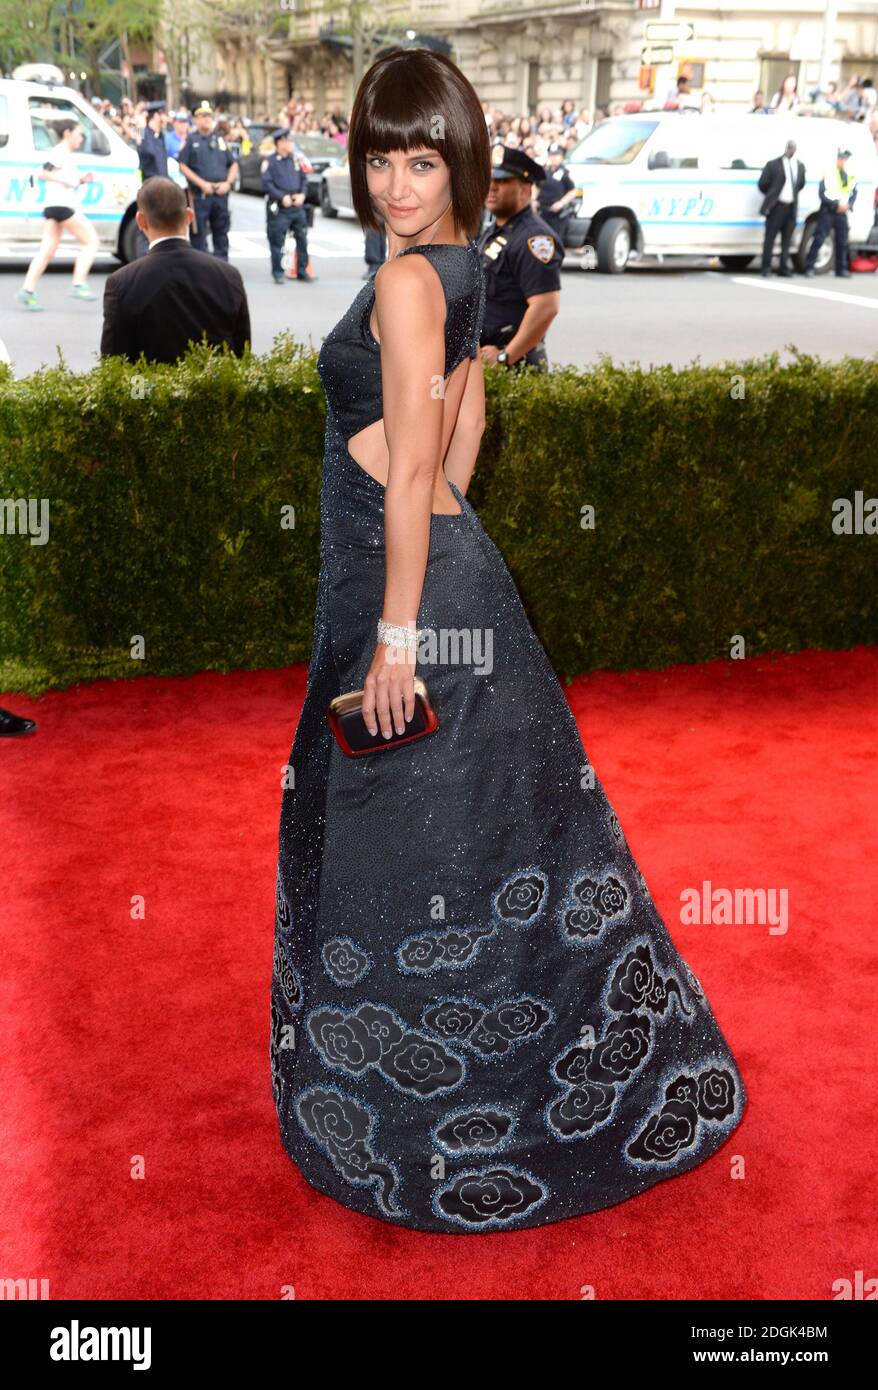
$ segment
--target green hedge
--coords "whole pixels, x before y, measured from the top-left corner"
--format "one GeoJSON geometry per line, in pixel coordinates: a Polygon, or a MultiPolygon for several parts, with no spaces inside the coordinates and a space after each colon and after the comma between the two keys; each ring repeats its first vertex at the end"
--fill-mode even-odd
{"type": "MultiPolygon", "coordinates": [[[[555,668],[566,677],[597,667],[623,669],[727,657],[738,633],[750,652],[846,647],[878,640],[875,536],[833,532],[834,500],[878,496],[875,432],[878,419],[878,360],[828,363],[800,355],[783,367],[773,355],[753,361],[687,369],[619,367],[604,359],[592,370],[557,369],[548,375],[488,372],[488,422],[469,498],[508,562],[555,668]],[[595,508],[595,529],[582,529],[579,514],[588,504],[595,508]]],[[[40,547],[21,534],[0,534],[0,690],[36,693],[80,679],[278,666],[309,658],[317,573],[324,400],[314,354],[282,336],[268,356],[235,358],[201,347],[177,367],[135,367],[113,358],[84,374],[49,368],[21,381],[0,374],[0,499],[50,499],[50,541],[40,547]],[[129,643],[136,633],[145,638],[145,660],[132,660],[129,643]],[[295,507],[295,528],[280,528],[284,506],[295,507]]]]}

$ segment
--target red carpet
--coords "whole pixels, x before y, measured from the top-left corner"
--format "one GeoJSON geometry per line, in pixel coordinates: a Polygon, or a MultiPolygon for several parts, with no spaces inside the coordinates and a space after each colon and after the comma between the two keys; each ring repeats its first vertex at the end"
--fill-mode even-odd
{"type": "Polygon", "coordinates": [[[3,1277],[49,1278],[52,1298],[279,1298],[289,1285],[303,1299],[577,1299],[590,1287],[598,1298],[831,1298],[833,1281],[876,1274],[874,1048],[876,899],[875,806],[878,751],[878,648],[583,677],[568,691],[587,748],[677,945],[700,978],[746,1080],[750,1102],[742,1125],[710,1161],[613,1208],[536,1230],[461,1237],[402,1230],[347,1210],[308,1187],[279,1145],[268,1063],[268,1011],[280,781],[304,691],[305,669],[97,683],[30,700],[7,694],[0,703],[38,719],[35,737],[0,741],[4,1102],[2,1173],[3,1277]],[[767,925],[680,925],[679,891],[707,879],[717,888],[788,888],[789,931],[772,936],[767,925]],[[144,916],[131,916],[135,896],[144,898],[144,916]],[[729,1175],[740,1155],[745,1180],[729,1175]]]}

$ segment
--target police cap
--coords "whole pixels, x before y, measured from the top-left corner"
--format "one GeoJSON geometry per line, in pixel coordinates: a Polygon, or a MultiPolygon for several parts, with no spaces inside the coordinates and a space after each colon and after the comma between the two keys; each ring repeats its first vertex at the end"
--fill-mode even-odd
{"type": "Polygon", "coordinates": [[[500,180],[516,178],[530,184],[542,183],[546,177],[546,170],[522,150],[504,145],[497,145],[492,148],[491,159],[491,178],[500,180]]]}
{"type": "Polygon", "coordinates": [[[838,148],[837,158],[846,158],[850,157],[851,153],[850,149],[842,148],[838,148]]]}
{"type": "Polygon", "coordinates": [[[292,132],[287,128],[280,128],[272,132],[272,138],[275,143],[282,139],[292,140],[292,132]]]}
{"type": "Polygon", "coordinates": [[[147,103],[145,109],[148,115],[152,115],[166,109],[166,104],[164,100],[155,100],[147,103]]]}
{"type": "Polygon", "coordinates": [[[213,109],[211,103],[204,99],[195,109],[194,115],[205,114],[213,115],[213,109]]]}

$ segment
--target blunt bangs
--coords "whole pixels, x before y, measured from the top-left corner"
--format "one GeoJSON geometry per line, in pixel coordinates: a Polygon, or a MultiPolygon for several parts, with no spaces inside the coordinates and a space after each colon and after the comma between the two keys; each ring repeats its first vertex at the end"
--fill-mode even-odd
{"type": "Polygon", "coordinates": [[[483,112],[473,87],[449,58],[425,49],[395,49],[377,59],[364,76],[354,102],[348,136],[348,148],[352,201],[359,221],[365,230],[376,231],[381,227],[367,187],[366,156],[395,150],[436,149],[450,169],[452,209],[456,229],[471,238],[477,234],[490,182],[490,142],[483,112]]]}

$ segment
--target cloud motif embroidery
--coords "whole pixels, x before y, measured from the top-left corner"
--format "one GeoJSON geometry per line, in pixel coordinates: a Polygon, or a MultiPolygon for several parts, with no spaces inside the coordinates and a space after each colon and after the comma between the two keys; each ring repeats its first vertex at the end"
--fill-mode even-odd
{"type": "Polygon", "coordinates": [[[514,1128],[516,1121],[512,1115],[498,1108],[481,1107],[465,1109],[448,1115],[433,1129],[433,1138],[438,1147],[450,1154],[470,1153],[478,1151],[499,1150],[505,1146],[514,1128]]]}
{"type": "Polygon", "coordinates": [[[700,1134],[700,1123],[722,1124],[739,1109],[740,1098],[734,1074],[725,1067],[708,1066],[697,1075],[681,1073],[666,1086],[664,1102],[658,1112],[649,1117],[645,1126],[625,1150],[626,1157],[637,1163],[654,1164],[672,1163],[687,1150],[695,1146],[700,1134]]]}
{"type": "Polygon", "coordinates": [[[324,943],[321,953],[323,964],[326,971],[337,984],[345,986],[352,986],[358,983],[372,966],[369,955],[349,938],[333,938],[324,943]]]}
{"type": "Polygon", "coordinates": [[[422,1015],[423,1026],[445,1038],[452,1039],[479,1052],[488,1061],[506,1054],[514,1047],[537,1036],[554,1016],[553,1012],[544,1002],[522,995],[489,1008],[466,999],[444,999],[425,1010],[422,1015]]]}
{"type": "Polygon", "coordinates": [[[651,1055],[655,1028],[650,1015],[663,1016],[676,1001],[685,1018],[693,1015],[685,1006],[677,980],[673,976],[663,977],[658,973],[648,942],[641,942],[625,954],[611,970],[605,993],[607,1008],[618,1016],[608,1022],[600,1039],[592,1044],[578,1041],[568,1046],[554,1061],[549,1072],[567,1088],[547,1105],[543,1116],[549,1132],[564,1142],[585,1137],[611,1119],[623,1088],[651,1055]]]}
{"type": "Polygon", "coordinates": [[[394,1011],[382,1006],[364,1003],[352,1014],[329,1006],[313,1009],[307,1017],[307,1028],[310,1039],[326,1065],[356,1076],[371,1068],[376,1069],[395,1087],[423,1099],[439,1091],[453,1089],[463,1081],[465,1070],[463,1061],[436,1041],[410,1029],[394,1011]]]}
{"type": "Polygon", "coordinates": [[[473,926],[469,927],[453,927],[437,932],[433,931],[423,932],[406,938],[397,949],[397,958],[400,969],[406,973],[426,974],[441,968],[463,968],[475,958],[482,940],[495,934],[495,926],[473,926]]]}
{"type": "Polygon", "coordinates": [[[390,1163],[375,1156],[372,1146],[372,1136],[377,1124],[377,1112],[337,1089],[316,1087],[299,1093],[295,1100],[295,1112],[302,1128],[331,1160],[335,1169],[348,1183],[371,1186],[377,1204],[389,1216],[405,1215],[395,1195],[400,1181],[398,1169],[390,1163]]]}
{"type": "Polygon", "coordinates": [[[628,1013],[609,1023],[602,1038],[593,1045],[574,1043],[553,1062],[551,1073],[568,1088],[545,1108],[545,1122],[550,1132],[563,1141],[584,1137],[610,1119],[620,1090],[648,1058],[651,1048],[652,1024],[647,1014],[628,1013]]]}
{"type": "Polygon", "coordinates": [[[607,871],[600,877],[594,877],[588,873],[580,873],[571,881],[566,897],[559,910],[559,918],[562,935],[569,943],[581,945],[592,940],[601,934],[609,923],[618,923],[628,915],[631,900],[629,888],[615,873],[607,871]]]}
{"type": "Polygon", "coordinates": [[[301,982],[298,974],[287,954],[286,948],[281,942],[278,936],[274,936],[273,973],[285,1000],[290,1009],[295,1010],[301,1008],[303,1001],[303,992],[301,982]]]}
{"type": "Polygon", "coordinates": [[[548,890],[548,878],[542,870],[532,866],[509,877],[493,895],[492,908],[495,919],[499,925],[530,926],[540,917],[546,905],[548,890]]]}
{"type": "Polygon", "coordinates": [[[528,1172],[507,1167],[497,1167],[470,1171],[457,1175],[451,1184],[437,1190],[433,1196],[433,1205],[437,1215],[449,1219],[469,1228],[487,1229],[508,1226],[535,1209],[548,1199],[549,1189],[528,1172]]]}
{"type": "Polygon", "coordinates": [[[608,1007],[615,1012],[628,1009],[645,1007],[654,1013],[664,1014],[675,998],[683,1015],[690,1018],[693,1011],[685,1007],[679,983],[673,975],[663,978],[658,972],[648,944],[642,943],[627,954],[616,970],[607,995],[608,1007]]]}

